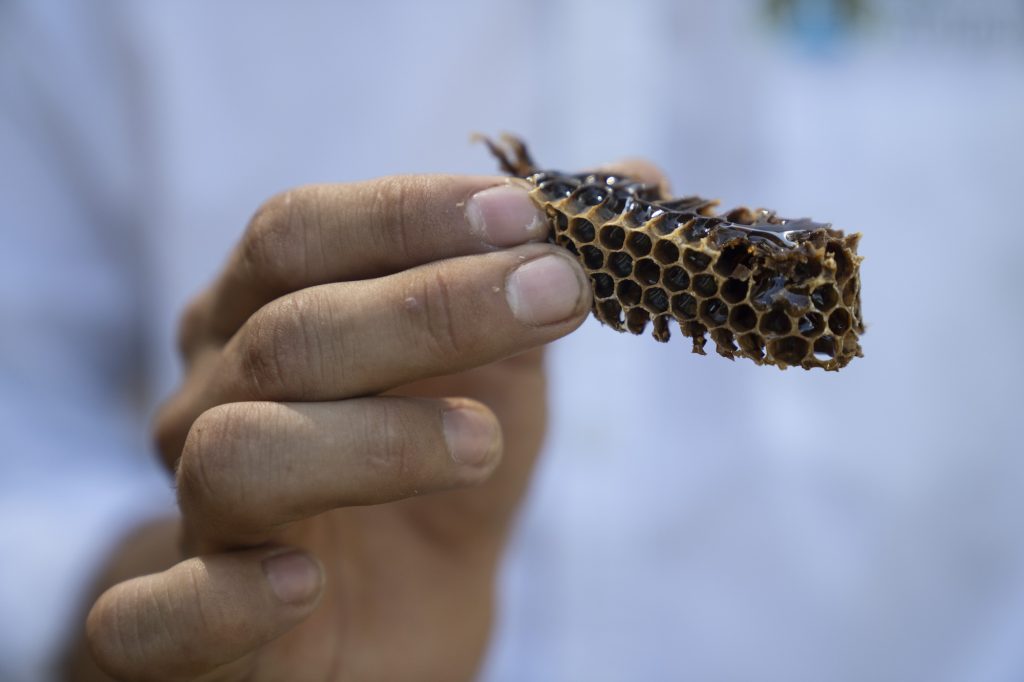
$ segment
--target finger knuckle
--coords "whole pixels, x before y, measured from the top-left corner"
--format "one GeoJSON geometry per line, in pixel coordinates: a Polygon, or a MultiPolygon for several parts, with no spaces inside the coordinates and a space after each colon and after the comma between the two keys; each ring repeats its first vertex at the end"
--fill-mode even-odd
{"type": "Polygon", "coordinates": [[[234,403],[214,407],[200,415],[190,429],[175,476],[180,507],[187,516],[201,514],[212,523],[228,515],[246,497],[244,487],[245,478],[239,474],[242,464],[240,458],[254,438],[258,438],[260,419],[253,406],[246,403],[234,403]]]}
{"type": "Polygon", "coordinates": [[[147,657],[154,647],[154,639],[166,636],[166,632],[157,632],[141,623],[140,613],[147,607],[162,608],[160,604],[153,604],[153,594],[142,588],[138,579],[114,586],[105,592],[92,607],[86,621],[86,639],[93,657],[100,669],[117,679],[137,679],[141,671],[146,669],[147,657]]]}
{"type": "Polygon", "coordinates": [[[366,462],[374,479],[391,481],[397,483],[414,479],[418,468],[417,448],[413,444],[416,439],[412,437],[415,427],[407,410],[403,408],[405,401],[385,399],[376,401],[375,408],[366,410],[364,414],[364,425],[365,441],[368,445],[366,462]]]}
{"type": "Polygon", "coordinates": [[[471,350],[460,329],[456,302],[452,292],[453,288],[448,276],[441,270],[437,271],[423,278],[421,285],[423,328],[429,347],[437,359],[446,362],[471,350]]]}
{"type": "Polygon", "coordinates": [[[292,390],[301,391],[305,367],[309,357],[307,336],[303,322],[302,306],[297,296],[288,296],[264,306],[245,322],[238,349],[243,381],[253,398],[285,399],[292,390]]]}
{"type": "Polygon", "coordinates": [[[423,228],[425,218],[423,209],[427,193],[424,180],[416,177],[389,177],[374,181],[373,188],[371,213],[374,223],[372,233],[379,241],[381,253],[393,253],[404,262],[408,262],[413,256],[413,245],[417,240],[417,235],[423,228]]]}
{"type": "Polygon", "coordinates": [[[249,278],[281,291],[290,290],[306,271],[308,266],[310,220],[305,193],[301,190],[289,190],[273,196],[262,205],[252,217],[240,247],[240,259],[244,270],[249,278]]]}

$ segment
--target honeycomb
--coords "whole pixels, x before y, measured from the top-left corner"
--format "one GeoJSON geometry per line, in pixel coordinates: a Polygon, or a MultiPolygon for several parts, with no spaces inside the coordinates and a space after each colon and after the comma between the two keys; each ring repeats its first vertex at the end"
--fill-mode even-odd
{"type": "Polygon", "coordinates": [[[761,365],[838,370],[863,353],[858,340],[864,329],[861,313],[858,245],[860,233],[847,235],[829,225],[805,219],[784,219],[769,211],[740,208],[716,214],[718,202],[694,196],[674,198],[664,196],[658,187],[607,173],[571,174],[537,169],[521,139],[503,135],[501,145],[481,137],[505,172],[528,182],[531,197],[545,212],[552,227],[548,240],[573,252],[588,274],[594,292],[594,317],[616,330],[642,334],[650,322],[655,340],[666,343],[670,337],[669,320],[675,320],[682,334],[692,340],[693,352],[704,355],[708,335],[714,342],[718,354],[727,358],[746,357],[761,365]]]}

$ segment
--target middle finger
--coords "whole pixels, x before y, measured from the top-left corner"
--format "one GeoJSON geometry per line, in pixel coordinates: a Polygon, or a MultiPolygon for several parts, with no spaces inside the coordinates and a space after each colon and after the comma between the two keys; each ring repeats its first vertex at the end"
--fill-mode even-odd
{"type": "Polygon", "coordinates": [[[272,301],[252,316],[226,346],[205,393],[210,405],[241,400],[307,401],[340,399],[376,393],[422,378],[452,373],[493,362],[561,337],[579,326],[590,307],[590,294],[584,273],[568,253],[554,246],[537,244],[495,253],[445,260],[374,280],[320,285],[272,301]]]}

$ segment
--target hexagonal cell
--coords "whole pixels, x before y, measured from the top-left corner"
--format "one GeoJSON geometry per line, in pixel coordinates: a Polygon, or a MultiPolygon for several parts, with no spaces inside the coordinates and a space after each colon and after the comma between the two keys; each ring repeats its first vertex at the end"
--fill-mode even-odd
{"type": "Polygon", "coordinates": [[[853,306],[856,301],[859,294],[859,279],[855,277],[849,280],[843,288],[842,299],[845,306],[853,306]]]}
{"type": "Polygon", "coordinates": [[[826,312],[832,309],[839,302],[839,295],[835,288],[830,284],[825,284],[815,289],[811,294],[811,301],[817,309],[826,312]]]}
{"type": "Polygon", "coordinates": [[[657,236],[665,236],[670,234],[676,230],[679,226],[680,217],[678,213],[671,211],[667,211],[655,217],[647,223],[648,233],[657,236]]]}
{"type": "Polygon", "coordinates": [[[708,274],[704,274],[693,277],[692,284],[693,290],[702,297],[707,297],[714,296],[717,292],[717,283],[714,277],[708,274]]]}
{"type": "Polygon", "coordinates": [[[637,258],[645,256],[651,252],[652,246],[651,239],[645,234],[641,232],[634,232],[629,234],[626,240],[626,248],[633,256],[637,258]]]}
{"type": "Polygon", "coordinates": [[[642,291],[640,286],[631,280],[623,280],[618,283],[616,291],[619,301],[625,305],[636,305],[641,300],[642,291]]]}
{"type": "Polygon", "coordinates": [[[798,325],[798,330],[800,334],[806,337],[814,337],[819,335],[825,330],[825,322],[824,318],[820,313],[814,312],[809,312],[799,318],[798,325]]]}
{"type": "Polygon", "coordinates": [[[714,271],[719,274],[725,277],[729,277],[739,269],[749,274],[752,264],[752,254],[749,245],[742,243],[726,246],[722,251],[714,265],[714,271]]]}
{"type": "Polygon", "coordinates": [[[706,269],[712,258],[706,254],[692,249],[685,249],[683,256],[683,265],[691,272],[700,272],[706,269]]]}
{"type": "Polygon", "coordinates": [[[609,255],[607,262],[608,269],[614,274],[620,277],[627,277],[632,273],[633,265],[633,260],[626,252],[617,251],[609,255]]]}
{"type": "Polygon", "coordinates": [[[597,308],[601,318],[607,323],[617,328],[621,328],[623,320],[622,309],[618,302],[614,298],[597,302],[597,308]]]}
{"type": "Polygon", "coordinates": [[[722,223],[724,221],[719,218],[703,216],[698,216],[686,224],[680,233],[687,242],[695,242],[707,237],[713,227],[722,223]]]}
{"type": "Polygon", "coordinates": [[[643,295],[643,301],[647,308],[657,313],[665,312],[668,308],[669,302],[667,293],[659,288],[653,287],[646,290],[643,295]]]}
{"type": "Polygon", "coordinates": [[[791,331],[792,325],[791,320],[784,311],[776,309],[768,312],[761,317],[759,328],[762,333],[770,336],[774,335],[779,336],[787,334],[791,331]]]}
{"type": "Polygon", "coordinates": [[[664,272],[662,281],[665,287],[670,291],[680,291],[686,289],[690,283],[689,275],[682,267],[674,266],[664,272]]]}
{"type": "Polygon", "coordinates": [[[828,325],[832,332],[840,336],[850,329],[851,321],[849,313],[844,308],[838,308],[830,314],[828,321],[828,325]]]}
{"type": "Polygon", "coordinates": [[[595,209],[595,215],[603,221],[608,221],[620,215],[625,208],[626,204],[630,197],[628,192],[621,189],[613,189],[602,204],[595,209]]]}
{"type": "Polygon", "coordinates": [[[749,305],[741,304],[732,308],[729,315],[729,323],[737,332],[747,332],[753,329],[757,323],[757,316],[754,310],[749,305]]]}
{"type": "Polygon", "coordinates": [[[631,206],[627,203],[627,211],[624,222],[631,227],[640,227],[653,217],[655,209],[650,203],[643,201],[635,200],[631,206]]]}
{"type": "Polygon", "coordinates": [[[604,273],[593,273],[591,278],[595,295],[599,298],[608,298],[613,294],[614,288],[614,281],[610,276],[604,273]]]}
{"type": "Polygon", "coordinates": [[[804,311],[810,309],[811,303],[807,287],[793,286],[787,286],[780,292],[792,311],[804,311]]]}
{"type": "Polygon", "coordinates": [[[636,277],[642,284],[649,285],[657,284],[661,278],[661,269],[652,259],[645,258],[636,262],[634,269],[634,273],[636,277]]]}
{"type": "Polygon", "coordinates": [[[808,259],[797,264],[794,268],[794,278],[798,281],[803,282],[818,277],[822,271],[821,263],[817,260],[812,260],[808,259]]]}
{"type": "Polygon", "coordinates": [[[679,294],[672,297],[671,302],[672,311],[676,316],[684,319],[691,320],[696,317],[697,309],[697,303],[693,296],[686,294],[679,294]]]}
{"type": "Polygon", "coordinates": [[[660,342],[666,342],[670,339],[669,320],[672,318],[668,315],[659,315],[653,318],[653,337],[660,342]]]}
{"type": "Polygon", "coordinates": [[[749,286],[747,281],[730,278],[725,281],[721,288],[721,295],[728,303],[737,303],[745,299],[747,295],[749,286]]]}
{"type": "Polygon", "coordinates": [[[725,328],[718,328],[710,332],[712,338],[715,342],[717,352],[724,357],[731,359],[735,358],[735,354],[738,349],[735,343],[733,335],[731,331],[725,328]]]}
{"type": "Polygon", "coordinates": [[[738,342],[740,349],[744,351],[748,356],[754,359],[759,360],[763,359],[765,351],[765,342],[757,333],[749,333],[738,336],[738,342]]]}
{"type": "Polygon", "coordinates": [[[574,255],[578,257],[580,254],[576,244],[570,239],[566,239],[562,246],[572,253],[574,255]]]}
{"type": "Polygon", "coordinates": [[[625,240],[625,232],[623,228],[617,225],[606,225],[601,228],[599,235],[600,244],[608,249],[617,250],[622,248],[625,240]]]}
{"type": "Polygon", "coordinates": [[[566,215],[559,211],[549,210],[548,213],[549,218],[553,220],[555,227],[556,234],[561,233],[566,231],[568,227],[568,219],[566,215]]]}
{"type": "Polygon", "coordinates": [[[834,359],[836,354],[836,342],[834,337],[827,335],[820,337],[813,342],[813,355],[815,359],[824,362],[834,359]]]}
{"type": "Polygon", "coordinates": [[[654,259],[663,265],[674,265],[679,262],[679,247],[666,239],[659,239],[657,244],[654,245],[654,259]]]}
{"type": "Polygon", "coordinates": [[[707,330],[700,322],[692,321],[686,321],[681,324],[681,328],[684,334],[691,337],[693,345],[692,351],[701,355],[706,355],[704,349],[707,340],[705,337],[707,330]]]}
{"type": "Polygon", "coordinates": [[[841,243],[836,241],[831,241],[826,247],[826,254],[832,256],[836,264],[836,281],[841,284],[845,282],[851,275],[853,271],[853,266],[841,243]]]}
{"type": "Polygon", "coordinates": [[[786,281],[785,277],[779,274],[770,272],[757,272],[754,276],[748,297],[751,303],[758,310],[769,310],[786,297],[785,290],[786,281]]]}
{"type": "Polygon", "coordinates": [[[700,306],[700,318],[704,324],[710,328],[717,327],[726,322],[729,313],[728,306],[722,301],[716,298],[712,298],[703,302],[700,306]]]}
{"type": "Polygon", "coordinates": [[[571,181],[567,178],[560,177],[560,178],[542,182],[537,188],[546,201],[554,201],[565,198],[571,195],[576,188],[576,184],[570,184],[571,181]]]}
{"type": "Polygon", "coordinates": [[[595,239],[596,233],[594,225],[588,220],[581,218],[576,218],[571,221],[569,232],[573,239],[582,244],[591,242],[595,239]]]}
{"type": "Polygon", "coordinates": [[[604,202],[611,191],[605,186],[594,184],[585,184],[574,193],[570,202],[573,211],[577,213],[583,212],[604,202]]]}
{"type": "Polygon", "coordinates": [[[626,315],[626,325],[630,332],[637,334],[642,334],[646,326],[650,319],[649,313],[642,308],[631,308],[626,315]]]}
{"type": "Polygon", "coordinates": [[[580,250],[583,261],[587,268],[595,270],[602,268],[604,265],[604,255],[602,251],[592,245],[583,245],[580,250]]]}
{"type": "Polygon", "coordinates": [[[799,366],[805,359],[810,349],[810,343],[806,340],[798,337],[788,336],[786,337],[769,340],[768,345],[768,349],[773,358],[778,362],[793,366],[799,366]]]}

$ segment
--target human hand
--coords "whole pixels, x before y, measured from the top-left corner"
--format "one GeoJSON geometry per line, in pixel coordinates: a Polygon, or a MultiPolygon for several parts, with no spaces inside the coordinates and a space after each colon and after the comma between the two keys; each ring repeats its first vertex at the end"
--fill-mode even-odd
{"type": "Polygon", "coordinates": [[[90,644],[103,669],[130,679],[464,679],[472,677],[487,642],[495,571],[511,516],[524,491],[543,433],[545,410],[541,346],[580,325],[591,303],[584,275],[568,254],[547,244],[525,244],[546,235],[546,222],[521,189],[493,178],[423,176],[293,190],[273,199],[258,212],[219,280],[191,306],[182,323],[182,346],[188,368],[186,380],[156,420],[162,457],[176,469],[185,560],[166,571],[119,583],[97,601],[87,621],[90,644]]]}

